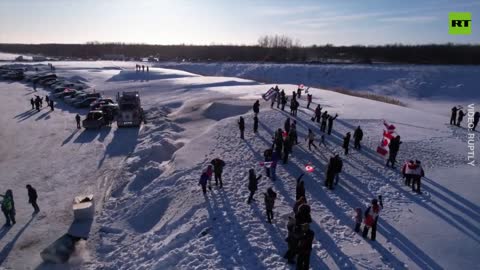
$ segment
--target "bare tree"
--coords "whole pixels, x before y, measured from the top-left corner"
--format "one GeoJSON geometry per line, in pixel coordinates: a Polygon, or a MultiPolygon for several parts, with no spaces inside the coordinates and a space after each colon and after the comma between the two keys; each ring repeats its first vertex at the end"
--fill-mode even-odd
{"type": "Polygon", "coordinates": [[[273,35],[267,35],[261,36],[258,40],[258,44],[260,47],[269,48],[285,48],[300,47],[301,45],[300,41],[298,39],[294,41],[293,39],[285,35],[280,35],[277,34],[273,35]]]}

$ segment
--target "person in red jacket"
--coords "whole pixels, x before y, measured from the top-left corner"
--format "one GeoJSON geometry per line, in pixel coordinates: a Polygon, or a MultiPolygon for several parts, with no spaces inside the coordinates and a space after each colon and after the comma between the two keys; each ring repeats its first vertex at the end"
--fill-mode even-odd
{"type": "Polygon", "coordinates": [[[369,229],[371,228],[372,229],[371,234],[371,240],[375,241],[376,240],[376,236],[377,224],[380,212],[383,207],[382,197],[378,195],[378,200],[373,198],[371,206],[368,207],[365,212],[364,219],[364,225],[365,223],[364,229],[362,235],[363,237],[367,237],[369,229]]]}

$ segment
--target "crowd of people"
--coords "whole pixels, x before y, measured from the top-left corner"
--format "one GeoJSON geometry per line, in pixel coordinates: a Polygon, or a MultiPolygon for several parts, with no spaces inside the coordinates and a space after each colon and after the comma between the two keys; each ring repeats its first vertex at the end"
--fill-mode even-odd
{"type": "MultiPolygon", "coordinates": [[[[43,98],[37,95],[36,94],[34,99],[33,96],[30,100],[31,110],[37,110],[38,112],[42,109],[43,105],[43,98]]],[[[50,111],[54,111],[54,101],[48,97],[48,94],[45,98],[45,102],[48,107],[50,107],[50,111]]]]}
{"type": "MultiPolygon", "coordinates": [[[[451,111],[450,125],[455,125],[458,127],[460,127],[464,117],[466,114],[462,109],[460,106],[454,106],[451,110],[451,111]]],[[[473,115],[473,120],[472,125],[467,124],[468,127],[475,131],[479,121],[480,117],[480,112],[476,111],[473,115]]]]}

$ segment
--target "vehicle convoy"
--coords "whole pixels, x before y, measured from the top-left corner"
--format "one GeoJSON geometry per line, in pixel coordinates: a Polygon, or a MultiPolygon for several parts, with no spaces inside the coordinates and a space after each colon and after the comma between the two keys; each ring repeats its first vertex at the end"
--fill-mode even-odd
{"type": "Polygon", "coordinates": [[[107,125],[107,121],[103,111],[99,110],[95,110],[97,111],[90,111],[87,115],[87,116],[82,122],[82,126],[86,129],[98,129],[102,127],[103,126],[107,125]]]}
{"type": "Polygon", "coordinates": [[[117,96],[118,109],[117,120],[117,126],[120,127],[136,126],[136,127],[140,126],[142,121],[144,121],[144,112],[142,108],[138,91],[133,92],[122,92],[122,94],[117,96]]]}

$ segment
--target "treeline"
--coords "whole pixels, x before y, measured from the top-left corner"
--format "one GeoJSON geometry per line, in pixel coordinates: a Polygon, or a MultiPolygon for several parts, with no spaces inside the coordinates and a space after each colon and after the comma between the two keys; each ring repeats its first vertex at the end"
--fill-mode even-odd
{"type": "Polygon", "coordinates": [[[253,46],[213,45],[208,46],[188,45],[159,45],[91,42],[84,44],[0,44],[0,51],[18,54],[36,54],[63,59],[67,58],[82,59],[105,59],[117,55],[125,56],[125,60],[137,60],[147,57],[152,57],[162,61],[228,61],[251,62],[278,62],[311,63],[351,62],[356,63],[388,62],[395,63],[436,64],[480,64],[480,45],[458,45],[454,44],[432,45],[403,45],[399,44],[380,46],[334,46],[330,45],[302,47],[291,44],[287,47],[276,47],[264,42],[264,46],[259,45],[253,46]]]}

